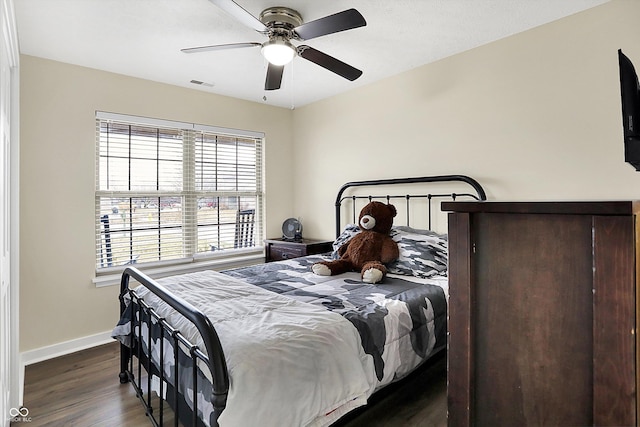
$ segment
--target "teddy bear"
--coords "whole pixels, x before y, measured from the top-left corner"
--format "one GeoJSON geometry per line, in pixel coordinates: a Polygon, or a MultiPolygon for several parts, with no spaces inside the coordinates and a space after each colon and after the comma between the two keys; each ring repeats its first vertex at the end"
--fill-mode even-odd
{"type": "Polygon", "coordinates": [[[359,215],[358,225],[361,231],[338,249],[339,259],[331,261],[324,261],[316,263],[312,266],[312,270],[316,275],[327,276],[335,275],[350,271],[360,271],[362,280],[367,283],[377,284],[386,276],[387,270],[384,264],[390,263],[399,258],[399,249],[397,244],[389,235],[393,223],[393,219],[397,213],[395,206],[376,201],[372,201],[363,207],[359,215]]]}

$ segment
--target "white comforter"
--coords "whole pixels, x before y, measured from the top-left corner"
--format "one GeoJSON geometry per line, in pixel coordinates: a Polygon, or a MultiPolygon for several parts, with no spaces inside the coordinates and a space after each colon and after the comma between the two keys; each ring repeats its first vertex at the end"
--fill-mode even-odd
{"type": "MultiPolygon", "coordinates": [[[[364,405],[377,385],[372,358],[363,351],[358,332],[351,323],[339,314],[264,290],[234,278],[212,271],[206,271],[162,279],[158,281],[174,293],[204,312],[214,324],[225,352],[230,378],[230,391],[226,407],[218,420],[221,427],[270,426],[313,426],[328,425],[353,408],[364,405]]],[[[181,315],[173,314],[165,306],[157,311],[203,349],[197,333],[181,315]]],[[[144,289],[137,290],[151,306],[158,304],[157,298],[144,289]]]]}

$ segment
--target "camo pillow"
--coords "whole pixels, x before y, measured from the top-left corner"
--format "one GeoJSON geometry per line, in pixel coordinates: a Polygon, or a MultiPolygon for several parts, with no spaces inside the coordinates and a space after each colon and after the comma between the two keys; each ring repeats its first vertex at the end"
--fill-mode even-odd
{"type": "MultiPolygon", "coordinates": [[[[412,276],[420,278],[427,278],[437,275],[446,275],[447,267],[447,252],[448,244],[446,235],[439,234],[430,230],[421,230],[403,226],[394,226],[389,234],[398,243],[400,255],[398,259],[387,266],[389,273],[412,276]]],[[[338,238],[334,241],[333,246],[332,259],[339,259],[338,249],[362,230],[355,224],[348,224],[338,238]]]]}
{"type": "Polygon", "coordinates": [[[400,254],[399,259],[388,265],[388,269],[389,273],[405,275],[409,275],[420,278],[428,278],[437,275],[446,275],[447,269],[447,261],[448,241],[446,235],[439,234],[430,230],[420,230],[408,227],[401,226],[393,228],[391,233],[392,237],[398,244],[400,254]]]}

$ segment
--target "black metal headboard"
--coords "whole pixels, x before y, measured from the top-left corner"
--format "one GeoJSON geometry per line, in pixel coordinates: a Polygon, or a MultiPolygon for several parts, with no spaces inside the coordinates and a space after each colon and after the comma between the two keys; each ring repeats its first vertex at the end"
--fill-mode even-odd
{"type": "Polygon", "coordinates": [[[482,186],[474,179],[464,175],[445,175],[441,176],[436,176],[374,180],[348,182],[341,187],[337,195],[335,204],[336,220],[336,237],[340,235],[341,231],[341,209],[344,200],[353,200],[353,213],[354,223],[356,217],[355,200],[360,199],[368,199],[369,201],[377,199],[384,199],[388,203],[393,199],[405,199],[406,203],[407,225],[409,225],[409,201],[416,198],[427,199],[429,228],[431,228],[431,203],[433,199],[440,199],[455,200],[460,197],[468,197],[477,200],[486,200],[486,194],[482,186]],[[383,195],[359,195],[343,196],[344,191],[352,187],[362,187],[392,185],[423,183],[452,182],[464,182],[472,187],[475,193],[431,193],[421,194],[383,195]]]}

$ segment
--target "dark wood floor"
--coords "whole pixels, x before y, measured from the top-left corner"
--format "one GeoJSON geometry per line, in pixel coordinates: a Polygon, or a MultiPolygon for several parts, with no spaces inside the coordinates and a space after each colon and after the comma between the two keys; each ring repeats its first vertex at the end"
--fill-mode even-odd
{"type": "MultiPolygon", "coordinates": [[[[130,384],[121,385],[118,380],[119,364],[118,345],[114,343],[93,348],[26,367],[24,406],[28,409],[31,423],[12,423],[11,427],[34,426],[76,426],[80,427],[101,426],[147,427],[151,425],[130,384]]],[[[357,411],[338,424],[342,427],[372,426],[446,427],[446,358],[440,357],[432,363],[407,379],[391,386],[372,397],[370,405],[366,409],[357,411]]]]}

